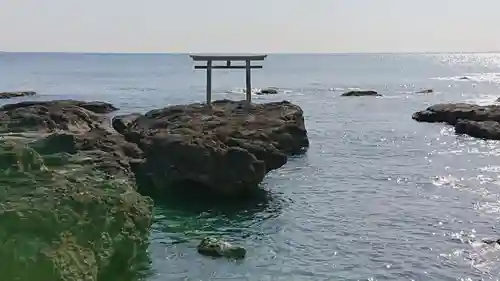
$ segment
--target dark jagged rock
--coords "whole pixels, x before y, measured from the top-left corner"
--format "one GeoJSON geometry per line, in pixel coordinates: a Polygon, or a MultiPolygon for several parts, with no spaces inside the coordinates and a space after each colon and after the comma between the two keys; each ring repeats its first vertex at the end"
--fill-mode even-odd
{"type": "Polygon", "coordinates": [[[368,96],[382,96],[382,95],[375,91],[371,90],[353,90],[355,91],[350,91],[342,94],[341,96],[346,97],[351,97],[368,96]]]}
{"type": "Polygon", "coordinates": [[[101,114],[105,114],[113,112],[119,109],[115,107],[111,104],[104,102],[94,101],[90,101],[92,102],[77,102],[75,105],[86,109],[95,113],[101,114]]]}
{"type": "Polygon", "coordinates": [[[455,132],[458,134],[466,134],[473,137],[478,138],[496,140],[500,140],[500,123],[496,121],[484,121],[480,122],[468,120],[459,120],[455,126],[455,132]]]}
{"type": "Polygon", "coordinates": [[[110,104],[102,102],[85,102],[69,100],[62,100],[60,101],[28,102],[22,102],[14,104],[10,104],[0,107],[0,133],[32,131],[41,132],[53,132],[57,130],[61,130],[73,132],[85,132],[100,126],[105,117],[93,113],[108,113],[117,109],[110,104]]]}
{"type": "Polygon", "coordinates": [[[434,90],[430,89],[427,89],[423,90],[416,92],[418,94],[427,94],[434,93],[434,90]]]}
{"type": "Polygon", "coordinates": [[[127,142],[124,140],[123,136],[109,131],[102,128],[95,128],[83,134],[76,134],[69,132],[57,132],[50,134],[46,137],[37,140],[31,144],[34,149],[43,155],[47,155],[59,153],[76,154],[80,153],[89,158],[85,161],[94,167],[111,175],[125,177],[129,177],[134,180],[133,171],[130,163],[143,159],[143,154],[136,144],[127,142]]]}
{"type": "Polygon", "coordinates": [[[126,128],[130,126],[135,120],[141,116],[143,115],[141,114],[129,114],[127,115],[115,116],[112,120],[112,126],[117,132],[122,133],[126,130],[126,128]]]}
{"type": "Polygon", "coordinates": [[[263,88],[265,89],[261,89],[261,90],[256,92],[257,95],[275,94],[279,94],[277,93],[279,92],[277,88],[263,88]]]}
{"type": "Polygon", "coordinates": [[[417,112],[413,114],[412,118],[417,121],[422,122],[443,122],[455,126],[456,133],[461,134],[465,134],[479,138],[500,140],[500,111],[500,105],[492,105],[484,106],[462,103],[458,103],[456,104],[438,104],[430,107],[423,111],[417,112]]]}
{"type": "Polygon", "coordinates": [[[462,103],[457,103],[455,104],[438,104],[430,107],[423,111],[416,112],[412,118],[417,121],[424,122],[444,122],[453,125],[455,125],[459,119],[462,119],[474,121],[500,121],[500,105],[492,105],[484,106],[462,103]]]}
{"type": "Polygon", "coordinates": [[[126,142],[123,136],[115,132],[107,125],[105,116],[96,113],[105,113],[115,109],[112,105],[98,102],[62,101],[26,102],[0,107],[0,192],[5,195],[0,200],[0,220],[2,224],[0,231],[0,242],[3,246],[0,252],[0,269],[7,280],[18,280],[25,281],[37,279],[52,280],[96,280],[111,267],[117,271],[116,264],[120,264],[120,268],[128,268],[145,244],[152,216],[152,203],[150,199],[139,194],[134,180],[134,172],[143,161],[143,154],[136,144],[126,142]]]}
{"type": "Polygon", "coordinates": [[[95,113],[103,114],[112,112],[118,110],[118,109],[111,104],[105,102],[95,101],[87,102],[83,101],[69,100],[54,100],[50,101],[25,101],[13,104],[8,104],[0,107],[0,110],[10,110],[35,106],[56,107],[62,108],[63,107],[71,107],[69,106],[79,107],[83,108],[95,113]]]}
{"type": "Polygon", "coordinates": [[[126,140],[138,144],[145,154],[147,175],[155,192],[164,192],[168,187],[187,188],[195,182],[198,187],[196,192],[211,194],[217,196],[244,196],[253,192],[268,172],[284,165],[287,161],[287,154],[302,153],[309,145],[301,108],[286,101],[263,104],[254,104],[247,113],[244,102],[223,100],[212,102],[212,109],[202,104],[179,105],[151,111],[131,122],[123,130],[124,118],[117,118],[114,127],[125,136],[126,140]]]}
{"type": "Polygon", "coordinates": [[[36,92],[32,91],[23,91],[21,92],[0,92],[0,99],[8,99],[18,97],[31,96],[36,95],[36,92]]]}
{"type": "Polygon", "coordinates": [[[102,102],[85,102],[69,100],[34,102],[24,102],[6,105],[0,108],[0,122],[4,125],[0,129],[0,134],[17,133],[33,133],[39,137],[31,144],[37,151],[43,154],[65,153],[74,154],[84,152],[89,158],[95,167],[114,175],[118,174],[129,177],[133,174],[129,163],[143,159],[142,151],[133,143],[126,142],[123,135],[115,133],[105,124],[106,116],[97,113],[107,113],[117,109],[110,104],[102,102]]]}

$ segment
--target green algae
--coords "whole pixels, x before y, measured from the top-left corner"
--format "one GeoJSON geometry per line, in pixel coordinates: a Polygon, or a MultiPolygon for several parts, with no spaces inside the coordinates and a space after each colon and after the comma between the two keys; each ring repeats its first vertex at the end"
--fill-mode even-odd
{"type": "Polygon", "coordinates": [[[17,280],[22,281],[41,280],[58,281],[83,280],[87,281],[104,280],[104,276],[109,275],[109,271],[128,270],[136,263],[136,259],[145,259],[145,245],[151,220],[152,204],[151,200],[138,194],[134,183],[127,177],[115,177],[98,170],[83,152],[72,154],[55,150],[45,150],[45,155],[28,139],[0,139],[0,270],[3,280],[17,280]]]}

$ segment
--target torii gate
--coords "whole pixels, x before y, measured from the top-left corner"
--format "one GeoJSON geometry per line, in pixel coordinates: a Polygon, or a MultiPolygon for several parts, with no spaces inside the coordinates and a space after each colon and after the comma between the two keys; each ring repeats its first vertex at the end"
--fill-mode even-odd
{"type": "Polygon", "coordinates": [[[211,105],[212,83],[212,69],[246,69],[246,98],[247,106],[251,106],[251,94],[252,90],[251,81],[251,69],[260,69],[263,67],[260,65],[251,65],[251,61],[263,61],[268,55],[190,55],[193,61],[205,61],[207,65],[195,65],[194,69],[206,69],[207,80],[206,85],[206,102],[209,107],[211,105]],[[226,65],[213,65],[213,61],[226,61],[226,65]],[[244,61],[246,65],[232,65],[232,63],[237,61],[244,61]]]}

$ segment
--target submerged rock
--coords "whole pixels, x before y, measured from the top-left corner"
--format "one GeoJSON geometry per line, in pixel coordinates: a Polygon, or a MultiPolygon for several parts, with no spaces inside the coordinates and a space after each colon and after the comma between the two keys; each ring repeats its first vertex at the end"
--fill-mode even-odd
{"type": "Polygon", "coordinates": [[[200,243],[197,247],[198,252],[203,255],[214,257],[224,257],[234,259],[241,259],[245,258],[246,254],[246,249],[240,246],[235,246],[228,242],[226,242],[214,237],[205,237],[200,243]]]}
{"type": "Polygon", "coordinates": [[[500,111],[500,105],[492,105],[484,106],[462,103],[457,103],[455,104],[438,104],[430,107],[425,110],[414,113],[412,117],[415,120],[421,122],[443,122],[455,126],[456,133],[461,134],[466,134],[478,138],[500,140],[500,111]]]}
{"type": "Polygon", "coordinates": [[[382,95],[375,91],[371,90],[353,90],[355,91],[350,91],[342,94],[341,96],[348,97],[357,96],[355,97],[362,96],[382,96],[382,95]]]}
{"type": "Polygon", "coordinates": [[[31,96],[36,95],[36,92],[32,91],[23,91],[21,92],[0,92],[0,99],[8,99],[18,97],[31,96]]]}
{"type": "Polygon", "coordinates": [[[116,119],[115,129],[124,135],[126,140],[136,143],[144,151],[146,162],[142,167],[146,174],[142,177],[149,180],[149,192],[160,193],[171,190],[185,192],[191,196],[202,195],[244,197],[253,193],[269,171],[279,168],[287,162],[287,155],[303,152],[309,145],[302,109],[298,106],[286,101],[261,104],[253,104],[249,110],[243,101],[220,100],[213,102],[211,108],[201,104],[179,105],[151,111],[138,118],[131,118],[132,122],[124,126],[123,118],[116,119]]]}
{"type": "Polygon", "coordinates": [[[0,203],[0,220],[2,224],[0,231],[0,270],[5,280],[96,280],[109,270],[128,270],[135,259],[143,256],[152,214],[152,201],[137,192],[133,174],[133,167],[136,159],[142,159],[142,153],[136,145],[125,141],[123,137],[105,126],[105,117],[93,112],[106,112],[114,108],[108,104],[71,101],[52,101],[48,102],[29,102],[7,105],[0,108],[0,203]]]}

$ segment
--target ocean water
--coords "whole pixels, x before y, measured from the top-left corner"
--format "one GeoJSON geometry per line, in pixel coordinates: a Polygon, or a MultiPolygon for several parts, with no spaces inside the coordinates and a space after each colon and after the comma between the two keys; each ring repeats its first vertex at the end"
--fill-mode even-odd
{"type": "MultiPolygon", "coordinates": [[[[471,102],[483,104],[493,103],[500,94],[500,54],[349,54],[327,55],[277,55],[270,55],[263,64],[265,68],[253,72],[253,87],[280,87],[279,95],[254,96],[254,102],[286,100],[299,104],[304,110],[311,146],[307,154],[292,158],[286,166],[269,174],[261,186],[269,192],[271,199],[268,203],[252,203],[242,206],[211,207],[167,200],[157,203],[145,268],[132,276],[109,276],[109,280],[349,280],[498,280],[500,276],[500,247],[484,246],[474,241],[484,238],[500,238],[500,142],[484,141],[457,135],[447,125],[418,123],[411,119],[412,113],[439,102],[471,102]],[[197,254],[196,245],[200,238],[208,234],[219,235],[248,249],[248,257],[242,261],[206,258],[197,254]],[[340,94],[350,88],[375,89],[384,97],[342,98],[340,94]],[[433,94],[415,94],[421,89],[434,89],[433,94]]],[[[36,90],[40,95],[31,99],[70,99],[110,101],[121,109],[120,113],[139,112],[170,105],[204,100],[205,72],[193,70],[193,63],[187,55],[20,54],[0,54],[0,90],[36,90]]],[[[215,98],[243,99],[244,72],[215,71],[213,79],[215,98]]],[[[21,98],[0,103],[25,100],[21,98]]]]}

